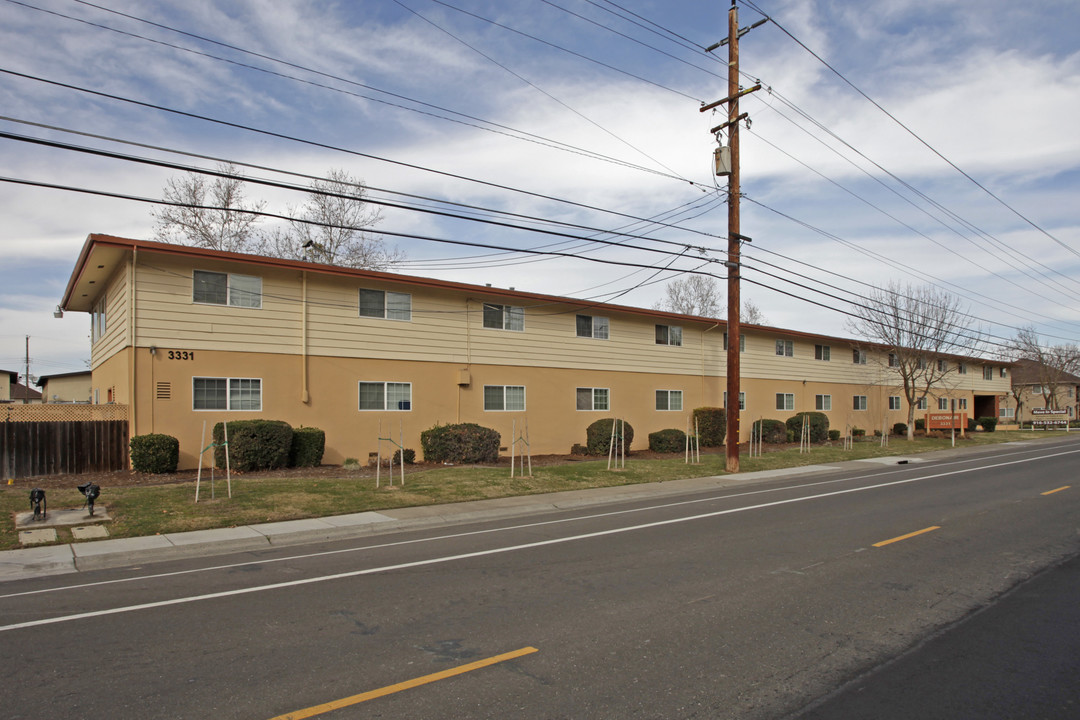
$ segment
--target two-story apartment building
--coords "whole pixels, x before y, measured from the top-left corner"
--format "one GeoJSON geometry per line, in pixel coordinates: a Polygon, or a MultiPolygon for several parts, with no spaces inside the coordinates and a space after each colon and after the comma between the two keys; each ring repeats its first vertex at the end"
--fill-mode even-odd
{"type": "MultiPolygon", "coordinates": [[[[378,437],[404,434],[406,447],[420,449],[419,433],[438,424],[473,422],[498,430],[507,446],[513,430],[527,422],[532,453],[565,453],[585,439],[585,428],[600,417],[620,417],[632,424],[639,438],[662,428],[685,428],[692,408],[724,405],[726,324],[719,320],[513,290],[91,234],[80,254],[60,306],[66,311],[83,311],[92,316],[92,400],[129,405],[131,434],[166,433],[181,439],[181,468],[197,464],[202,425],[242,418],[277,419],[326,431],[328,464],[374,452],[378,437]]],[[[853,340],[760,326],[746,326],[743,335],[741,436],[747,438],[750,422],[761,417],[784,419],[800,411],[822,410],[835,428],[851,425],[873,431],[907,419],[907,409],[881,349],[853,340]]],[[[953,369],[927,408],[955,397],[969,415],[997,415],[998,398],[1009,390],[1007,368],[972,358],[943,358],[953,369]]]]}
{"type": "Polygon", "coordinates": [[[1032,410],[1047,408],[1059,410],[1067,414],[1070,421],[1080,416],[1080,377],[1061,370],[1055,370],[1041,365],[1037,361],[1029,359],[1020,359],[1014,363],[1011,384],[1011,392],[1001,400],[999,408],[999,417],[1002,424],[1020,424],[1033,419],[1032,410]]]}

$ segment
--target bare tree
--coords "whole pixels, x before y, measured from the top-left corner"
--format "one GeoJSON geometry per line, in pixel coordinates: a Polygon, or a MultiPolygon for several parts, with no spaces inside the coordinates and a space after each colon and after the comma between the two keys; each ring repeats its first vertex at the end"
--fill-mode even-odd
{"type": "Polygon", "coordinates": [[[967,327],[963,321],[966,309],[956,297],[928,286],[914,287],[890,283],[887,287],[871,289],[860,305],[853,306],[855,318],[847,320],[849,331],[875,344],[888,355],[883,365],[886,371],[895,374],[908,404],[907,439],[913,440],[915,408],[936,388],[945,386],[950,374],[957,372],[957,364],[948,360],[948,356],[975,352],[980,345],[981,332],[967,327]]]}
{"type": "Polygon", "coordinates": [[[1030,360],[1034,365],[1034,370],[1047,408],[1058,409],[1057,391],[1061,384],[1071,384],[1075,382],[1074,377],[1080,369],[1080,348],[1075,344],[1043,345],[1034,327],[1030,326],[1020,329],[1013,341],[1016,358],[1030,360]]]}
{"type": "MultiPolygon", "coordinates": [[[[701,275],[689,275],[669,282],[665,288],[665,297],[654,305],[654,309],[713,318],[726,317],[726,305],[723,301],[724,295],[719,282],[715,278],[701,275]]],[[[750,299],[742,299],[740,305],[740,322],[758,325],[765,324],[767,320],[761,310],[750,299]]]]}
{"type": "Polygon", "coordinates": [[[220,164],[217,170],[225,176],[212,177],[192,172],[178,178],[169,178],[163,191],[163,197],[167,204],[151,214],[155,219],[155,234],[161,241],[192,245],[218,250],[241,252],[256,242],[256,227],[260,219],[257,213],[264,209],[266,202],[260,201],[249,203],[244,196],[243,174],[232,164],[220,164]]]}
{"type": "Polygon", "coordinates": [[[380,212],[365,201],[367,189],[363,182],[353,178],[345,170],[331,169],[325,179],[313,181],[307,201],[299,208],[289,210],[290,221],[287,229],[280,229],[266,237],[263,246],[264,254],[323,263],[375,270],[385,270],[402,259],[402,253],[396,249],[387,247],[383,240],[365,231],[382,220],[380,212]]]}

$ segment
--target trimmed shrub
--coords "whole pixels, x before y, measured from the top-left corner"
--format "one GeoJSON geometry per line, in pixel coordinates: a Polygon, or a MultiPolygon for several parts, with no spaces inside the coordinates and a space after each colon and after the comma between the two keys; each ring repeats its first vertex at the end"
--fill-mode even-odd
{"type": "Polygon", "coordinates": [[[804,412],[791,417],[786,422],[787,428],[792,434],[793,439],[801,436],[803,421],[804,416],[810,427],[810,442],[817,443],[824,442],[828,436],[829,424],[828,418],[824,413],[818,412],[804,412]]]}
{"type": "Polygon", "coordinates": [[[393,457],[395,464],[401,464],[403,454],[404,456],[404,464],[415,464],[415,450],[406,448],[404,451],[400,450],[400,449],[396,451],[393,457]]]}
{"type": "MultiPolygon", "coordinates": [[[[976,419],[969,417],[967,423],[967,431],[974,432],[978,426],[978,423],[976,419]]],[[[1026,423],[1025,426],[1029,427],[1031,423],[1026,423]]]]}
{"type": "Polygon", "coordinates": [[[978,423],[985,432],[995,432],[998,418],[991,416],[986,416],[978,418],[978,423]]]}
{"type": "Polygon", "coordinates": [[[471,422],[459,424],[438,425],[421,433],[421,444],[425,461],[432,462],[471,463],[498,462],[501,435],[496,431],[471,422]]]}
{"type": "Polygon", "coordinates": [[[177,470],[179,458],[179,442],[177,438],[163,434],[147,434],[132,437],[129,444],[132,469],[138,472],[157,474],[172,473],[177,470]]]}
{"type": "Polygon", "coordinates": [[[920,431],[925,431],[925,418],[919,418],[915,420],[915,430],[920,431]]]}
{"type": "MultiPolygon", "coordinates": [[[[280,468],[288,465],[293,439],[293,428],[287,423],[282,421],[258,420],[237,420],[228,422],[228,441],[229,467],[234,470],[249,471],[280,468]]],[[[213,442],[219,446],[215,448],[215,462],[218,468],[226,467],[225,448],[219,445],[224,441],[224,432],[223,423],[216,423],[213,429],[213,442]]]]}
{"type": "Polygon", "coordinates": [[[572,455],[588,455],[588,451],[587,446],[576,443],[572,445],[571,452],[572,455]]]}
{"type": "Polygon", "coordinates": [[[724,445],[726,437],[726,412],[724,408],[702,407],[692,410],[693,419],[697,424],[700,445],[704,447],[719,447],[724,445]]]}
{"type": "MultiPolygon", "coordinates": [[[[614,418],[605,418],[596,421],[589,425],[586,431],[586,447],[590,455],[607,455],[610,449],[612,434],[612,425],[616,422],[614,418]]],[[[619,448],[618,432],[624,432],[624,438],[622,446],[626,452],[630,452],[631,447],[634,436],[634,430],[630,423],[624,423],[620,421],[616,429],[616,449],[619,448]]]]}
{"type": "Polygon", "coordinates": [[[325,432],[321,429],[309,427],[294,428],[289,456],[289,467],[318,467],[321,463],[325,448],[325,432]]]}
{"type": "Polygon", "coordinates": [[[686,433],[678,429],[665,429],[648,434],[650,451],[661,453],[665,453],[684,452],[686,448],[686,433]]]}
{"type": "Polygon", "coordinates": [[[830,441],[838,441],[841,436],[841,431],[833,429],[828,431],[828,437],[830,441]]]}
{"type": "Polygon", "coordinates": [[[853,427],[851,433],[853,437],[864,437],[867,430],[853,427]]]}
{"type": "Polygon", "coordinates": [[[760,439],[762,443],[769,444],[778,444],[786,442],[788,434],[786,425],[783,421],[771,419],[764,419],[753,423],[751,431],[752,438],[756,440],[760,439]]]}
{"type": "Polygon", "coordinates": [[[906,436],[908,427],[907,424],[902,422],[894,423],[893,430],[893,434],[899,436],[906,436]]]}

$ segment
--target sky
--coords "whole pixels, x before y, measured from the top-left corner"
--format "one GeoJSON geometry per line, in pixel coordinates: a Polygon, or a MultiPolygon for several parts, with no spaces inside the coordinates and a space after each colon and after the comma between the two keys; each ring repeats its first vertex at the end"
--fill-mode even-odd
{"type": "MultiPolygon", "coordinates": [[[[659,302],[666,284],[691,270],[713,274],[723,284],[727,226],[726,179],[712,174],[713,128],[727,116],[699,108],[727,96],[726,47],[708,55],[703,49],[727,36],[729,2],[720,0],[427,0],[146,2],[130,0],[0,0],[0,134],[0,175],[0,370],[23,371],[28,335],[32,376],[86,370],[90,355],[88,314],[53,315],[88,233],[155,240],[154,204],[102,194],[160,200],[165,183],[182,171],[28,142],[34,138],[202,168],[236,162],[250,178],[307,184],[288,172],[317,177],[337,168],[365,181],[372,199],[388,202],[377,228],[405,258],[395,272],[643,307],[659,302]],[[457,217],[418,212],[416,205],[448,211],[457,217]],[[433,238],[492,246],[466,248],[433,238]]],[[[756,0],[739,3],[740,26],[771,18],[739,41],[742,86],[763,85],[739,102],[751,123],[741,126],[741,231],[745,237],[742,294],[760,308],[770,326],[851,337],[848,312],[876,285],[931,286],[959,297],[971,326],[988,332],[987,353],[1000,352],[1019,327],[1033,325],[1048,345],[1080,339],[1080,132],[1080,4],[1070,0],[866,0],[756,0]]],[[[302,192],[248,184],[247,195],[278,214],[305,201],[302,192]]]]}

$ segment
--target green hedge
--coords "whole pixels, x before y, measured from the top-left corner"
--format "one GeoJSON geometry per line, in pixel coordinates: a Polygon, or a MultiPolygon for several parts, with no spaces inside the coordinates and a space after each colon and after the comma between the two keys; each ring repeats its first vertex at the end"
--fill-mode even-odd
{"type": "Polygon", "coordinates": [[[828,437],[830,441],[838,441],[841,436],[841,431],[837,429],[830,429],[828,432],[828,437]]]}
{"type": "Polygon", "coordinates": [[[824,413],[818,412],[804,412],[791,417],[786,422],[787,429],[791,432],[793,438],[797,438],[801,436],[803,422],[805,417],[810,426],[810,442],[815,443],[823,442],[828,438],[829,424],[828,418],[824,413]]]}
{"type": "Polygon", "coordinates": [[[325,449],[325,432],[321,429],[310,427],[293,428],[289,459],[289,467],[317,467],[321,465],[325,449]]]}
{"type": "Polygon", "coordinates": [[[763,443],[770,444],[780,444],[788,441],[788,432],[786,424],[783,421],[771,419],[763,419],[753,423],[751,431],[752,439],[756,440],[760,438],[763,443]]]}
{"type": "Polygon", "coordinates": [[[395,464],[401,464],[402,460],[402,456],[404,453],[404,464],[415,464],[415,450],[407,448],[403,451],[399,449],[395,452],[393,458],[395,464]]]}
{"type": "MultiPolygon", "coordinates": [[[[586,447],[590,455],[607,455],[610,449],[612,434],[612,426],[616,419],[612,418],[606,418],[595,421],[587,427],[586,447]]],[[[634,436],[634,430],[630,423],[620,421],[616,429],[616,449],[622,448],[628,453],[631,447],[634,436]],[[618,436],[619,431],[624,434],[623,442],[620,447],[618,436]]]]}
{"type": "MultiPolygon", "coordinates": [[[[285,421],[265,420],[235,420],[228,423],[228,459],[231,470],[248,471],[279,468],[288,466],[293,440],[293,428],[285,421]]],[[[213,429],[213,442],[219,446],[215,448],[215,461],[218,468],[226,468],[225,448],[220,446],[224,439],[223,423],[216,423],[213,429]]]]}
{"type": "Polygon", "coordinates": [[[665,453],[684,452],[686,448],[686,433],[678,429],[665,429],[648,434],[650,451],[661,453],[665,453]]]}
{"type": "Polygon", "coordinates": [[[907,424],[902,422],[896,422],[893,427],[893,434],[899,436],[906,436],[908,428],[907,424]]]}
{"type": "Polygon", "coordinates": [[[129,444],[132,469],[138,472],[158,474],[175,472],[178,466],[179,456],[179,442],[177,438],[162,434],[147,434],[132,437],[129,444]]]}
{"type": "Polygon", "coordinates": [[[977,423],[982,427],[985,432],[993,432],[996,430],[996,426],[998,422],[998,418],[991,416],[979,417],[977,423]]]}
{"type": "Polygon", "coordinates": [[[421,444],[425,461],[432,462],[473,463],[494,462],[498,460],[501,437],[497,431],[472,423],[438,425],[421,433],[421,444]]]}
{"type": "Polygon", "coordinates": [[[693,419],[697,424],[700,445],[704,447],[718,447],[724,445],[726,437],[726,412],[725,408],[707,407],[693,409],[693,419]]]}

